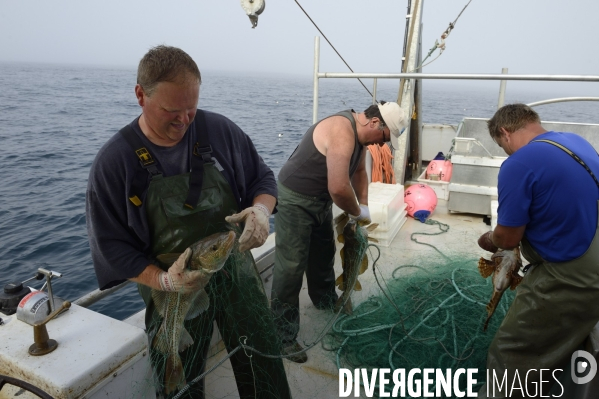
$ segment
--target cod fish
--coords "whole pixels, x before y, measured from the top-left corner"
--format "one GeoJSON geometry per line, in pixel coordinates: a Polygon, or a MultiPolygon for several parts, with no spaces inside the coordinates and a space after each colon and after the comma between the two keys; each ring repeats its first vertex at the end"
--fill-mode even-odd
{"type": "MultiPolygon", "coordinates": [[[[179,354],[193,344],[193,339],[183,325],[184,320],[194,318],[209,308],[209,298],[207,292],[203,289],[196,292],[184,294],[176,292],[168,292],[156,290],[150,291],[158,313],[164,318],[152,342],[152,347],[157,351],[165,355],[167,359],[164,379],[165,391],[168,395],[176,389],[180,389],[186,384],[182,361],[179,354]]],[[[187,266],[192,270],[200,270],[211,276],[222,268],[229,256],[234,244],[236,235],[233,231],[217,233],[200,240],[190,246],[192,253],[187,266]]],[[[181,254],[162,254],[156,258],[167,265],[172,265],[181,254]]]]}
{"type": "Polygon", "coordinates": [[[366,250],[368,246],[368,240],[373,241],[377,241],[372,238],[368,238],[368,233],[377,228],[379,224],[371,224],[365,227],[361,226],[354,220],[349,218],[346,213],[342,213],[335,220],[338,236],[338,241],[345,244],[340,252],[342,263],[342,274],[336,279],[335,284],[343,293],[334,306],[337,313],[343,306],[343,312],[350,315],[353,313],[353,306],[351,300],[350,295],[353,290],[358,291],[362,289],[361,285],[358,279],[358,275],[362,274],[368,269],[368,259],[366,255],[366,250]]]}
{"type": "Polygon", "coordinates": [[[491,298],[486,307],[488,314],[483,330],[487,330],[488,324],[498,305],[504,292],[509,288],[513,291],[522,280],[518,272],[522,265],[519,246],[511,250],[504,250],[500,249],[494,254],[490,260],[481,257],[478,263],[478,268],[482,277],[486,278],[492,274],[493,293],[491,298]]]}

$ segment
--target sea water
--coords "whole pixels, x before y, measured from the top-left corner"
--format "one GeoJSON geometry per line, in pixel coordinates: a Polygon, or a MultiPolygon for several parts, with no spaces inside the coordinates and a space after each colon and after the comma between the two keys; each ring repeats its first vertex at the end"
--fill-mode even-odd
{"type": "MultiPolygon", "coordinates": [[[[22,281],[35,275],[37,268],[42,267],[62,273],[63,277],[52,280],[55,294],[65,299],[74,300],[97,288],[85,226],[85,194],[90,167],[97,152],[106,141],[141,112],[134,94],[136,69],[80,66],[0,63],[0,289],[9,281],[22,281]]],[[[223,114],[236,123],[250,136],[263,159],[276,175],[312,122],[312,77],[203,71],[199,107],[223,114]]],[[[423,84],[421,119],[425,123],[458,124],[464,116],[490,118],[497,107],[498,82],[463,85],[452,85],[428,81],[423,84]]],[[[372,103],[372,81],[364,80],[365,88],[356,80],[320,80],[319,118],[350,108],[360,112],[372,103]]],[[[599,103],[579,102],[545,106],[538,109],[543,119],[587,123],[599,123],[599,103]]],[[[93,305],[91,309],[121,319],[144,307],[132,283],[125,289],[93,305]]],[[[510,91],[509,83],[506,102],[530,102],[563,95],[531,90],[510,91]]],[[[397,80],[377,83],[377,99],[393,101],[397,98],[398,84],[397,80]]]]}

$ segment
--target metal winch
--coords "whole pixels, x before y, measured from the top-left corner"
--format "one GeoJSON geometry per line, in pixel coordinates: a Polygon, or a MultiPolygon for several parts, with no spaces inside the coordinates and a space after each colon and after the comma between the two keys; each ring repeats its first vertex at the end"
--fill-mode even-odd
{"type": "Polygon", "coordinates": [[[61,307],[64,300],[54,296],[52,290],[52,278],[57,277],[63,277],[60,273],[42,268],[38,268],[36,275],[22,282],[10,282],[4,286],[3,290],[0,294],[0,312],[5,315],[11,315],[16,313],[17,319],[31,325],[43,322],[47,317],[51,313],[56,309],[61,307]],[[42,280],[45,276],[46,280],[40,291],[25,286],[25,283],[34,280],[42,280]],[[42,290],[47,289],[47,293],[42,290]]]}

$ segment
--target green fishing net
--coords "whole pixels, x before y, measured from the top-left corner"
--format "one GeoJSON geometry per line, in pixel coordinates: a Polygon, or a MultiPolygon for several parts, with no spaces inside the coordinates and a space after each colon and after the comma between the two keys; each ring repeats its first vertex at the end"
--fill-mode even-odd
{"type": "MultiPolygon", "coordinates": [[[[483,326],[487,316],[486,306],[492,294],[491,278],[483,279],[477,269],[478,257],[462,253],[445,254],[433,245],[417,241],[417,235],[436,235],[448,232],[449,226],[428,219],[426,224],[438,226],[438,233],[412,233],[412,241],[431,247],[441,256],[430,256],[430,251],[424,251],[420,261],[407,264],[382,265],[379,260],[379,249],[374,243],[366,250],[370,267],[360,278],[365,291],[357,295],[352,291],[353,314],[317,311],[301,329],[313,329],[308,342],[301,341],[311,357],[324,349],[332,368],[357,369],[426,369],[479,369],[477,390],[483,382],[487,350],[514,297],[514,291],[506,291],[485,332],[483,326]]],[[[187,383],[163,398],[198,398],[207,374],[215,373],[220,397],[235,397],[280,398],[286,378],[292,384],[298,385],[287,361],[282,369],[276,362],[282,362],[279,342],[259,275],[247,269],[245,255],[234,250],[224,269],[213,277],[208,288],[211,305],[203,317],[185,321],[185,325],[196,342],[211,342],[213,320],[217,320],[222,341],[207,352],[207,346],[195,345],[181,353],[187,383]],[[230,373],[220,379],[222,367],[229,367],[228,361],[241,366],[233,381],[230,373]],[[205,368],[206,362],[212,355],[221,359],[205,368]],[[282,377],[275,370],[282,370],[288,374],[282,377]]],[[[164,371],[168,356],[151,350],[152,361],[157,372],[152,381],[159,393],[164,390],[164,371]]],[[[466,375],[459,378],[459,388],[466,391],[466,375]]],[[[322,397],[316,392],[295,397],[322,397]]]]}
{"type": "MultiPolygon", "coordinates": [[[[477,268],[478,259],[466,254],[446,255],[430,244],[424,244],[432,247],[442,255],[442,261],[434,263],[428,258],[414,264],[397,265],[385,273],[377,268],[378,248],[371,246],[368,252],[374,264],[368,272],[373,272],[380,291],[355,307],[352,315],[340,315],[322,344],[325,349],[331,351],[338,368],[355,369],[405,369],[406,373],[411,369],[442,369],[475,368],[479,370],[477,389],[484,381],[487,350],[515,295],[511,290],[505,292],[489,324],[487,331],[482,330],[487,316],[486,305],[490,298],[493,290],[491,279],[482,279],[477,268]]],[[[438,224],[442,234],[450,228],[446,225],[428,220],[428,224],[438,224]]],[[[466,375],[460,377],[460,389],[466,390],[466,375]]],[[[414,233],[411,240],[418,242],[415,235],[430,233],[414,233]]]]}
{"type": "MultiPolygon", "coordinates": [[[[241,397],[271,398],[275,399],[289,397],[285,372],[280,354],[280,348],[266,294],[262,282],[248,251],[240,253],[236,244],[224,267],[213,275],[205,289],[211,305],[198,316],[184,321],[183,325],[193,340],[193,344],[180,352],[160,350],[153,344],[154,337],[164,319],[155,316],[149,328],[150,354],[155,374],[152,382],[155,386],[158,397],[171,398],[195,398],[202,397],[204,389],[204,377],[209,373],[214,372],[220,364],[206,368],[207,360],[215,353],[209,353],[210,346],[219,343],[217,347],[222,353],[225,349],[228,353],[222,362],[229,360],[236,371],[235,380],[223,381],[223,388],[238,392],[241,397]],[[181,358],[183,375],[173,371],[172,365],[181,358]],[[213,324],[218,327],[218,339],[213,339],[213,324]]],[[[183,308],[175,294],[176,298],[172,303],[165,317],[172,317],[183,308]]],[[[169,329],[167,339],[177,343],[179,335],[186,336],[185,332],[179,332],[174,329],[169,329]]]]}

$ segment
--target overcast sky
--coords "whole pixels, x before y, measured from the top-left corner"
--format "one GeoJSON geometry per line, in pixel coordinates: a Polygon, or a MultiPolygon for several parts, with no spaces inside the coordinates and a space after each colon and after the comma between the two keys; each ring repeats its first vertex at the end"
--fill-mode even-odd
{"type": "MultiPolygon", "coordinates": [[[[75,0],[0,0],[0,61],[44,62],[134,67],[150,46],[165,44],[181,47],[195,59],[201,70],[216,70],[289,73],[307,76],[312,74],[314,37],[318,32],[293,0],[268,0],[257,28],[253,29],[238,0],[107,0],[97,1],[75,0]]],[[[430,73],[500,73],[503,66],[515,74],[576,74],[599,75],[599,53],[597,49],[596,19],[599,12],[599,0],[472,0],[447,40],[447,48],[441,57],[422,71],[430,73]]],[[[399,72],[405,26],[407,0],[298,0],[356,72],[399,72]]],[[[435,41],[462,10],[469,0],[424,0],[423,21],[424,25],[423,46],[425,54],[435,41]]],[[[344,72],[348,70],[322,38],[321,71],[344,72]]],[[[589,87],[599,95],[599,83],[585,85],[588,94],[589,87]]]]}

